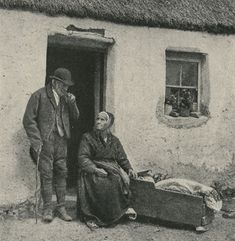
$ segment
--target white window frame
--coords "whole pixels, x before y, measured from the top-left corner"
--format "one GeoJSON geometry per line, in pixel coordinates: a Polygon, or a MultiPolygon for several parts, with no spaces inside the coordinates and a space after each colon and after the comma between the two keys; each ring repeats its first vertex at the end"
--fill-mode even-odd
{"type": "Polygon", "coordinates": [[[176,61],[181,62],[179,61],[185,62],[189,62],[187,63],[193,62],[198,64],[198,75],[197,86],[196,88],[191,86],[172,85],[169,85],[165,84],[165,91],[166,93],[166,88],[170,88],[187,89],[196,89],[197,93],[197,112],[200,112],[201,91],[201,77],[202,79],[201,72],[201,67],[202,61],[197,56],[193,57],[194,53],[189,53],[190,55],[190,57],[183,57],[179,56],[184,52],[179,52],[177,53],[178,57],[168,56],[171,55],[171,51],[167,51],[166,54],[166,63],[165,70],[167,66],[167,61],[176,61]]]}

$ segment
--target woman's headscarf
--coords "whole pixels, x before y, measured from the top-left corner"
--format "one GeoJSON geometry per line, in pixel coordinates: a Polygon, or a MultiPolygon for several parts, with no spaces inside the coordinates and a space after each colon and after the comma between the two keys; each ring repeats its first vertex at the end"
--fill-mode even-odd
{"type": "Polygon", "coordinates": [[[106,120],[106,122],[103,130],[97,130],[95,127],[95,130],[100,137],[102,137],[102,139],[105,139],[108,135],[109,133],[110,135],[110,129],[114,122],[114,115],[112,113],[104,111],[101,111],[97,116],[97,117],[101,117],[106,120]]]}
{"type": "Polygon", "coordinates": [[[104,130],[108,129],[113,125],[114,121],[114,117],[112,113],[104,111],[101,111],[97,116],[97,117],[101,117],[105,119],[106,121],[105,128],[104,130]]]}

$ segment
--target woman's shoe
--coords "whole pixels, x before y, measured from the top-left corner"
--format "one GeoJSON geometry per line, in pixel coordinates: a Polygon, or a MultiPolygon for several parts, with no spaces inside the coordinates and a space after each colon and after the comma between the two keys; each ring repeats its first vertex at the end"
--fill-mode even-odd
{"type": "Polygon", "coordinates": [[[93,220],[89,220],[85,222],[87,223],[86,224],[88,227],[89,228],[92,230],[100,228],[99,227],[95,221],[93,220]]]}
{"type": "Polygon", "coordinates": [[[203,233],[208,231],[209,229],[206,227],[202,226],[198,226],[197,228],[196,226],[196,232],[199,233],[203,233]]]}
{"type": "Polygon", "coordinates": [[[136,220],[137,216],[137,214],[133,208],[128,208],[125,214],[128,218],[128,219],[134,221],[132,220],[136,220]]]}

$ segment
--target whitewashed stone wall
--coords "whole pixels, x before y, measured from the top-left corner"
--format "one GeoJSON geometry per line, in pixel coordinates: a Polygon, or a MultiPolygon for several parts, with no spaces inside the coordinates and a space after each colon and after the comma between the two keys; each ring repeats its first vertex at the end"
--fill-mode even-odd
{"type": "MultiPolygon", "coordinates": [[[[34,167],[28,155],[29,144],[22,126],[22,118],[29,95],[43,85],[45,81],[47,37],[50,32],[61,31],[70,24],[83,28],[105,28],[107,37],[113,37],[117,43],[110,49],[108,56],[106,101],[108,110],[114,112],[116,119],[115,132],[122,141],[128,155],[134,167],[138,170],[149,167],[160,168],[170,171],[179,165],[190,165],[200,171],[207,169],[212,173],[216,169],[222,171],[231,163],[235,147],[235,55],[235,36],[214,35],[203,33],[121,25],[88,19],[79,19],[63,17],[50,17],[40,14],[18,11],[0,10],[0,106],[0,133],[1,137],[0,150],[0,167],[1,171],[0,180],[0,204],[6,204],[20,202],[33,194],[35,173],[34,167]],[[177,129],[168,127],[157,119],[157,106],[160,100],[164,98],[165,88],[165,50],[170,47],[187,48],[195,48],[208,55],[210,90],[210,103],[209,108],[211,116],[207,123],[199,127],[188,129],[177,129]]],[[[206,182],[202,178],[200,182],[206,182]]],[[[193,176],[189,173],[188,177],[193,176]]]]}

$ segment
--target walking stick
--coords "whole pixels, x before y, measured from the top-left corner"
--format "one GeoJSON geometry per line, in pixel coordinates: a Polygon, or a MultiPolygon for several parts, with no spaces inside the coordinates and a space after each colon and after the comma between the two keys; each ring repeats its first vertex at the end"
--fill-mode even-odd
{"type": "Polygon", "coordinates": [[[39,158],[41,150],[41,147],[37,153],[36,166],[36,186],[35,190],[36,188],[35,193],[35,215],[36,223],[37,225],[38,215],[38,190],[39,192],[38,187],[38,174],[39,158]]]}

